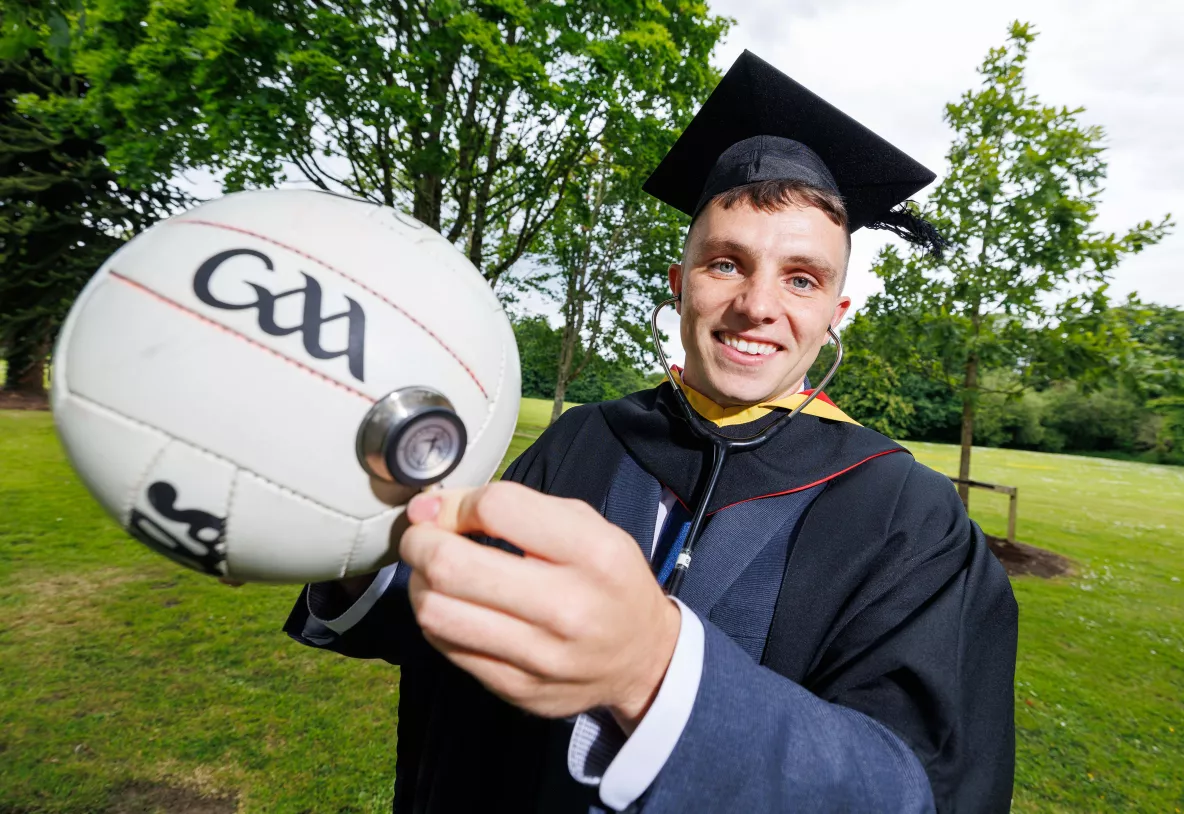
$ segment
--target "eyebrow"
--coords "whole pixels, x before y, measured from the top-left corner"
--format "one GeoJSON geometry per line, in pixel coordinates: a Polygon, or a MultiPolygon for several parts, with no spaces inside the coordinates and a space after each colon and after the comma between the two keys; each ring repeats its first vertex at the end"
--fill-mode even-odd
{"type": "MultiPolygon", "coordinates": [[[[839,272],[826,260],[820,256],[807,254],[792,254],[780,258],[780,266],[799,266],[812,270],[829,282],[836,280],[839,276],[839,272]]],[[[751,256],[751,250],[743,244],[726,238],[707,238],[701,245],[701,253],[707,255],[725,254],[730,255],[751,256]]]]}

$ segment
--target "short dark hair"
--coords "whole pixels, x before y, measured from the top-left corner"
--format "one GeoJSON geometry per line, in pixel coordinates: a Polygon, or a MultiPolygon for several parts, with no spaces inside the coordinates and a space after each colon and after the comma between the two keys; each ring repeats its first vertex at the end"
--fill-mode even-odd
{"type": "MultiPolygon", "coordinates": [[[[848,260],[851,252],[851,238],[847,213],[842,197],[834,192],[793,180],[769,180],[751,183],[729,189],[712,198],[710,202],[701,209],[700,213],[713,203],[718,203],[723,209],[730,209],[738,204],[743,203],[761,211],[773,213],[791,207],[813,207],[821,210],[834,223],[845,231],[848,260]]],[[[692,221],[691,229],[698,217],[698,213],[692,221]]]]}

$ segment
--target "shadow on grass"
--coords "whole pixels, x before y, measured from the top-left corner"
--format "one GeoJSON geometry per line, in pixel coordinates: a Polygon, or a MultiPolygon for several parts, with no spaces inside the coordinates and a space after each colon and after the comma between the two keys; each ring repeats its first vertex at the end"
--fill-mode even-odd
{"type": "MultiPolygon", "coordinates": [[[[238,803],[236,796],[215,796],[203,794],[194,790],[162,783],[142,780],[137,780],[121,784],[111,790],[105,807],[97,811],[93,806],[87,805],[77,809],[77,814],[236,814],[238,803]]],[[[38,808],[12,807],[0,804],[0,814],[38,814],[38,808]]]]}

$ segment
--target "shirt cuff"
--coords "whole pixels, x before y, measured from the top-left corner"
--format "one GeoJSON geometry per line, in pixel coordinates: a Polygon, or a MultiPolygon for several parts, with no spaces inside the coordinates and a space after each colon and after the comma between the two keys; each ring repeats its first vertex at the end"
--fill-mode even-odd
{"type": "Polygon", "coordinates": [[[586,785],[599,785],[600,800],[609,808],[620,811],[627,808],[649,788],[671,755],[689,720],[702,676],[704,652],[704,628],[697,615],[675,598],[681,613],[680,632],[665,677],[651,706],[631,736],[626,739],[607,710],[593,710],[578,717],[569,743],[568,767],[573,779],[586,785]]]}
{"type": "Polygon", "coordinates": [[[330,586],[321,582],[308,585],[307,604],[310,617],[339,635],[345,633],[355,625],[368,613],[389,587],[394,579],[399,563],[396,562],[379,570],[367,590],[347,608],[332,618],[322,618],[318,613],[324,614],[332,609],[333,601],[327,595],[330,586]]]}

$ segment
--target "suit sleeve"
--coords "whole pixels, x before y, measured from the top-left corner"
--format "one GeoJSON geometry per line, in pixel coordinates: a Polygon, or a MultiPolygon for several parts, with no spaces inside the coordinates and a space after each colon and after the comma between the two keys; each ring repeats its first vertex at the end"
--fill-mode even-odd
{"type": "Polygon", "coordinates": [[[1010,805],[1014,759],[1013,691],[1017,614],[1008,579],[978,530],[965,515],[948,480],[920,468],[908,478],[887,530],[885,551],[846,602],[801,684],[756,664],[721,631],[705,621],[704,667],[694,707],[680,740],[644,800],[646,813],[688,810],[733,811],[1006,812],[1010,805]]]}
{"type": "MultiPolygon", "coordinates": [[[[338,653],[352,658],[381,659],[397,666],[422,657],[429,647],[414,617],[406,589],[411,569],[397,563],[393,577],[377,597],[369,597],[352,604],[344,598],[334,582],[305,585],[283,627],[286,633],[301,644],[338,653]],[[364,600],[370,607],[362,614],[353,613],[364,600]],[[338,625],[326,620],[349,618],[349,625],[338,625]]],[[[509,466],[501,479],[519,482],[537,489],[544,489],[548,474],[570,445],[570,441],[587,413],[579,407],[563,415],[509,466]]]]}
{"type": "Polygon", "coordinates": [[[703,671],[695,704],[682,736],[644,801],[645,814],[694,810],[718,812],[882,812],[894,814],[922,814],[935,810],[924,769],[907,745],[877,720],[842,705],[825,702],[797,684],[753,663],[747,654],[711,623],[705,622],[703,671]]]}

